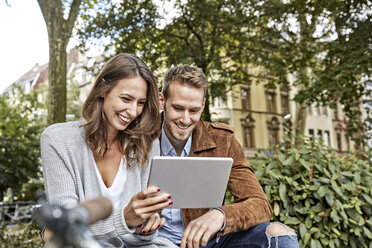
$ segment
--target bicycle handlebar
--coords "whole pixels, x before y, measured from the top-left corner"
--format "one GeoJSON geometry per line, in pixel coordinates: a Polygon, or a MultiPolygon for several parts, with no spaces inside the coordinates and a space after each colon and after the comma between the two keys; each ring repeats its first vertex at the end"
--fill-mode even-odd
{"type": "Polygon", "coordinates": [[[67,209],[61,206],[54,204],[47,204],[45,194],[43,196],[39,196],[39,202],[42,201],[41,206],[36,217],[36,220],[39,225],[44,226],[52,231],[54,235],[51,241],[45,247],[51,248],[70,247],[78,248],[82,247],[89,248],[101,248],[102,246],[94,238],[92,233],[87,229],[87,225],[91,224],[109,217],[112,211],[112,206],[111,201],[104,197],[103,196],[82,202],[71,209],[67,209]]]}

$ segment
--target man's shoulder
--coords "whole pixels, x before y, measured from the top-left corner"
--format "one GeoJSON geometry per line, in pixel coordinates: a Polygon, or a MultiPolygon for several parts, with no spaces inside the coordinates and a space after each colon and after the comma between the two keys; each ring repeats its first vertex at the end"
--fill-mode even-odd
{"type": "Polygon", "coordinates": [[[209,131],[221,132],[225,132],[229,133],[234,134],[235,130],[235,129],[227,124],[220,122],[204,122],[206,126],[209,131]]]}

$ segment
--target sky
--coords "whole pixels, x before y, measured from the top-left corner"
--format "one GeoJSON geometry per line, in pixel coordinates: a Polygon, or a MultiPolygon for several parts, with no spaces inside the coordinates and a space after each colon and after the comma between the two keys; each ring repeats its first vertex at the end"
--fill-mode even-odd
{"type": "Polygon", "coordinates": [[[13,82],[22,76],[36,64],[42,65],[48,62],[48,38],[46,26],[38,4],[36,0],[7,0],[10,7],[6,5],[5,0],[0,0],[0,71],[1,75],[0,80],[0,94],[13,82]]]}

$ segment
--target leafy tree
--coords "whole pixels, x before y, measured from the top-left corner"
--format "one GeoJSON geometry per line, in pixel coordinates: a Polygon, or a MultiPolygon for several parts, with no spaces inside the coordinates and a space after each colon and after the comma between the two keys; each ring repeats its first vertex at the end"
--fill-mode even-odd
{"type": "MultiPolygon", "coordinates": [[[[363,86],[360,81],[360,75],[371,75],[371,56],[370,52],[371,40],[371,33],[367,30],[371,30],[371,1],[340,1],[336,0],[330,1],[292,0],[288,1],[265,1],[260,5],[255,5],[259,20],[256,35],[251,40],[257,47],[260,53],[254,53],[257,57],[256,64],[263,66],[267,70],[272,84],[288,84],[287,74],[295,75],[294,86],[299,90],[294,99],[297,103],[294,130],[299,134],[304,134],[306,119],[306,106],[315,102],[333,107],[336,99],[345,106],[346,115],[350,124],[361,123],[360,110],[358,103],[363,93],[363,86]]],[[[350,125],[349,133],[360,132],[361,128],[350,125]]],[[[299,143],[299,138],[295,141],[299,143]]]]}
{"type": "MultiPolygon", "coordinates": [[[[212,97],[224,95],[226,86],[248,80],[242,69],[243,65],[239,63],[241,52],[237,49],[227,49],[229,45],[238,44],[235,39],[239,38],[238,33],[245,32],[243,28],[254,24],[252,16],[248,15],[249,3],[240,0],[190,1],[176,1],[174,8],[177,13],[171,20],[166,20],[167,12],[162,15],[155,4],[151,0],[116,3],[109,1],[101,1],[92,8],[100,11],[91,13],[87,10],[93,7],[88,4],[85,13],[82,17],[86,25],[79,32],[83,39],[93,42],[105,37],[108,41],[105,48],[116,53],[123,52],[129,52],[139,54],[149,63],[155,71],[182,63],[193,64],[201,68],[210,80],[210,93],[212,97]]],[[[206,108],[204,112],[206,119],[210,119],[209,108],[206,108]]],[[[205,105],[209,107],[209,96],[205,105]]],[[[169,1],[165,1],[159,1],[164,4],[169,1]]]]}
{"type": "Polygon", "coordinates": [[[66,56],[67,58],[66,50],[77,16],[78,17],[81,0],[66,1],[58,0],[38,0],[39,5],[47,27],[49,44],[49,86],[48,123],[50,124],[58,122],[65,122],[66,118],[66,56]]]}
{"type": "Polygon", "coordinates": [[[39,137],[43,126],[43,120],[37,116],[38,104],[37,97],[37,93],[33,92],[27,95],[19,92],[19,96],[11,99],[5,95],[0,96],[0,148],[0,200],[3,200],[4,194],[10,188],[12,193],[18,195],[22,188],[22,184],[27,183],[30,179],[39,177],[40,169],[40,156],[39,137]]]}
{"type": "MultiPolygon", "coordinates": [[[[306,107],[314,102],[332,106],[335,98],[345,105],[345,110],[350,124],[363,122],[354,116],[360,113],[360,109],[355,109],[363,91],[363,87],[357,79],[362,75],[370,75],[370,18],[370,0],[352,1],[340,0],[324,1],[297,0],[281,1],[251,1],[229,0],[175,1],[173,17],[169,18],[169,14],[162,9],[155,6],[151,0],[120,3],[103,2],[93,5],[86,4],[83,27],[79,33],[84,40],[95,41],[105,39],[107,52],[130,52],[140,54],[160,76],[163,69],[179,63],[194,64],[202,68],[210,80],[210,93],[212,97],[223,96],[228,87],[237,83],[247,83],[253,77],[260,81],[268,82],[268,87],[275,87],[289,84],[288,75],[294,75],[294,85],[299,92],[294,99],[297,103],[295,116],[294,129],[298,134],[305,134],[306,107]],[[259,73],[247,71],[247,65],[253,65],[260,68],[259,73]],[[352,56],[348,56],[347,51],[354,51],[352,56]]],[[[361,127],[349,125],[350,132],[360,132],[361,127]]],[[[207,108],[205,118],[209,120],[209,113],[207,108]]],[[[164,4],[169,1],[164,0],[159,2],[164,4]]]]}
{"type": "Polygon", "coordinates": [[[332,18],[334,21],[334,34],[337,38],[331,42],[326,42],[324,45],[326,51],[326,55],[322,62],[322,66],[321,70],[317,72],[315,81],[307,91],[303,91],[296,97],[300,100],[314,101],[327,103],[335,107],[335,100],[343,104],[347,122],[347,135],[353,139],[360,146],[365,145],[366,139],[363,131],[372,128],[366,124],[371,121],[371,112],[366,117],[365,123],[362,120],[362,112],[360,106],[363,95],[368,95],[371,93],[366,91],[364,81],[372,76],[372,56],[371,51],[372,39],[372,35],[370,31],[372,28],[372,1],[338,1],[332,14],[332,18]]]}

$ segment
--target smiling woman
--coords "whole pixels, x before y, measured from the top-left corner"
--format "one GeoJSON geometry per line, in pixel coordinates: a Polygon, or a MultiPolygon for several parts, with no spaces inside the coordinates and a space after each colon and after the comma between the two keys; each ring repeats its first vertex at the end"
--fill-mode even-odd
{"type": "Polygon", "coordinates": [[[42,134],[41,143],[42,160],[46,191],[49,203],[61,205],[67,208],[71,208],[81,201],[94,198],[102,195],[110,199],[114,207],[112,215],[101,223],[90,225],[90,229],[96,237],[107,247],[123,247],[127,244],[136,245],[149,245],[145,247],[170,247],[174,246],[171,242],[156,235],[157,229],[163,225],[165,220],[159,217],[157,213],[172,203],[170,195],[162,192],[156,187],[147,187],[149,171],[148,161],[153,157],[160,154],[159,143],[157,139],[160,131],[159,94],[155,78],[150,70],[140,58],[130,54],[118,54],[109,60],[101,70],[83,106],[84,121],[55,124],[47,128],[42,134]],[[147,197],[156,193],[156,197],[147,197]]]}

